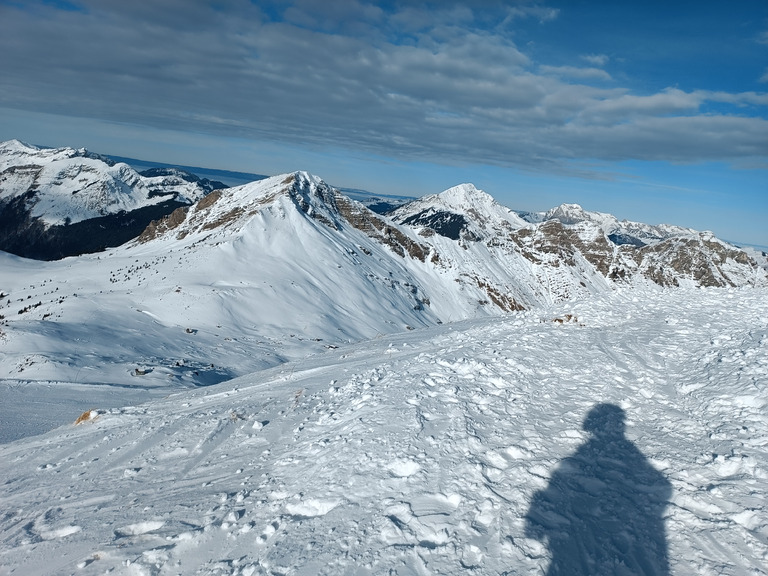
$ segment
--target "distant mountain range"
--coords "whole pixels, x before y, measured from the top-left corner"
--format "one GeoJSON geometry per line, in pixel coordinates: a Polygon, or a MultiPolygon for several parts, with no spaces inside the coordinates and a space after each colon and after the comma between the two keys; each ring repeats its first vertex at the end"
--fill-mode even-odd
{"type": "MultiPolygon", "coordinates": [[[[0,250],[29,258],[49,260],[99,251],[122,244],[138,236],[151,221],[166,215],[181,206],[187,206],[214,190],[265,179],[264,175],[187,166],[178,166],[130,158],[97,154],[84,149],[39,147],[13,140],[0,143],[0,250]]],[[[350,196],[381,212],[392,209],[412,199],[403,196],[380,197],[361,190],[345,189],[350,196]]]]}

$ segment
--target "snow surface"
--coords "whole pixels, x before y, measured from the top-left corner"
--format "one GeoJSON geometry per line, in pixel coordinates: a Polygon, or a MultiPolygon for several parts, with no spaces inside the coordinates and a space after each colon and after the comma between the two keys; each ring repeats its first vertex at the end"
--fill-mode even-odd
{"type": "MultiPolygon", "coordinates": [[[[764,496],[768,487],[768,292],[765,288],[664,290],[634,288],[492,318],[483,318],[390,335],[310,356],[209,387],[183,391],[131,407],[85,406],[82,422],[0,446],[0,571],[9,574],[239,574],[543,574],[552,563],[571,574],[768,574],[768,518],[764,496]]],[[[83,341],[82,354],[99,347],[83,341]]]]}

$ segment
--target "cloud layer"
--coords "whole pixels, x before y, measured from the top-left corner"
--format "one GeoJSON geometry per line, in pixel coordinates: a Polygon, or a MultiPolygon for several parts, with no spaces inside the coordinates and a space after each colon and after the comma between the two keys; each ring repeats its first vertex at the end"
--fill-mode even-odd
{"type": "Polygon", "coordinates": [[[555,9],[531,3],[475,2],[470,10],[464,3],[381,5],[345,0],[252,3],[242,0],[224,2],[76,0],[53,7],[51,3],[0,4],[0,106],[96,118],[169,128],[319,146],[330,145],[394,157],[451,163],[484,163],[527,168],[558,168],[582,160],[746,161],[768,156],[768,95],[761,93],[686,91],[672,87],[653,93],[636,93],[604,69],[610,56],[586,52],[569,63],[536,61],[516,40],[515,30],[524,25],[545,26],[559,15],[555,9]]]}

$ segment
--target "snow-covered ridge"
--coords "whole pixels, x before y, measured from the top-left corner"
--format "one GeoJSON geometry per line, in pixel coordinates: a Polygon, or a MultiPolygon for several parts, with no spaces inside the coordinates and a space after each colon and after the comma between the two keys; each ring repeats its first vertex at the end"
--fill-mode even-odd
{"type": "Polygon", "coordinates": [[[316,176],[300,171],[276,176],[242,186],[214,192],[197,203],[190,209],[180,209],[161,221],[153,222],[137,240],[140,245],[161,236],[178,240],[194,237],[199,241],[220,242],[222,238],[231,239],[247,235],[253,227],[270,232],[287,226],[299,238],[307,233],[305,229],[320,226],[328,229],[323,232],[341,238],[348,236],[369,242],[373,241],[376,251],[385,247],[402,257],[405,253],[424,262],[430,249],[420,244],[415,233],[400,229],[390,220],[373,212],[360,203],[348,198],[316,176]]]}
{"type": "Polygon", "coordinates": [[[459,282],[473,281],[486,287],[490,300],[498,305],[499,295],[506,295],[505,302],[513,308],[533,306],[545,302],[584,296],[605,290],[618,283],[636,284],[649,281],[664,286],[696,285],[707,286],[764,285],[767,279],[754,259],[742,250],[716,238],[710,233],[668,225],[655,226],[619,220],[609,214],[585,211],[578,204],[564,204],[542,214],[517,214],[495,203],[491,197],[469,185],[461,185],[438,195],[422,198],[398,209],[390,215],[396,222],[417,232],[443,256],[442,264],[457,271],[459,282]],[[454,251],[457,243],[464,251],[454,251]]]}
{"type": "Polygon", "coordinates": [[[4,171],[9,167],[36,161],[41,164],[79,157],[87,157],[89,154],[85,148],[75,149],[70,147],[54,148],[43,148],[30,145],[15,139],[3,142],[0,142],[0,171],[4,171]]]}

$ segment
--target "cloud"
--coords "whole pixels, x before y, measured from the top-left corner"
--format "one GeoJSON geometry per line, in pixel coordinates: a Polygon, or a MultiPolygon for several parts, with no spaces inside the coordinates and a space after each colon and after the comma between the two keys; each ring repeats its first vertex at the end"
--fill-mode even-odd
{"type": "Polygon", "coordinates": [[[321,5],[308,1],[252,3],[244,0],[210,4],[177,0],[158,2],[126,2],[115,0],[81,0],[78,11],[62,11],[39,5],[32,11],[6,7],[0,23],[0,106],[283,143],[339,147],[393,157],[450,163],[483,163],[547,169],[578,159],[618,160],[672,158],[681,162],[746,158],[766,155],[766,120],[743,115],[767,104],[765,93],[689,92],[673,88],[643,95],[616,84],[593,86],[589,82],[612,80],[600,67],[609,57],[596,54],[581,57],[594,67],[558,66],[532,60],[506,31],[524,17],[546,20],[548,7],[529,3],[441,3],[426,9],[414,4],[389,9],[359,0],[339,0],[321,5]],[[701,112],[707,101],[735,107],[733,115],[701,112]]]}
{"type": "Polygon", "coordinates": [[[611,75],[601,69],[592,67],[586,68],[571,66],[555,66],[543,65],[539,67],[539,71],[543,74],[586,80],[592,79],[599,80],[611,80],[611,75]]]}
{"type": "Polygon", "coordinates": [[[537,19],[542,23],[556,19],[559,15],[560,9],[545,6],[538,4],[522,4],[512,6],[508,8],[507,22],[517,18],[527,18],[532,17],[537,19]]]}
{"type": "Polygon", "coordinates": [[[598,125],[624,123],[638,117],[668,117],[680,114],[695,112],[701,104],[703,99],[702,94],[687,93],[678,89],[667,89],[661,92],[646,96],[627,94],[592,101],[584,105],[580,113],[581,122],[598,125]]]}
{"type": "Polygon", "coordinates": [[[768,93],[757,93],[753,91],[738,93],[732,93],[720,91],[708,91],[701,90],[692,92],[691,94],[702,101],[708,101],[732,104],[739,106],[745,106],[749,105],[758,106],[768,106],[768,93]]]}
{"type": "Polygon", "coordinates": [[[580,57],[591,65],[601,67],[606,65],[610,59],[608,55],[602,54],[586,54],[580,57]]]}
{"type": "Polygon", "coordinates": [[[763,73],[759,80],[760,82],[764,83],[768,82],[768,68],[766,68],[763,73]]]}
{"type": "Polygon", "coordinates": [[[294,4],[287,7],[283,15],[286,22],[305,28],[331,33],[364,34],[381,25],[385,18],[383,10],[376,5],[362,3],[356,0],[326,0],[319,2],[312,0],[297,0],[294,4]]]}

